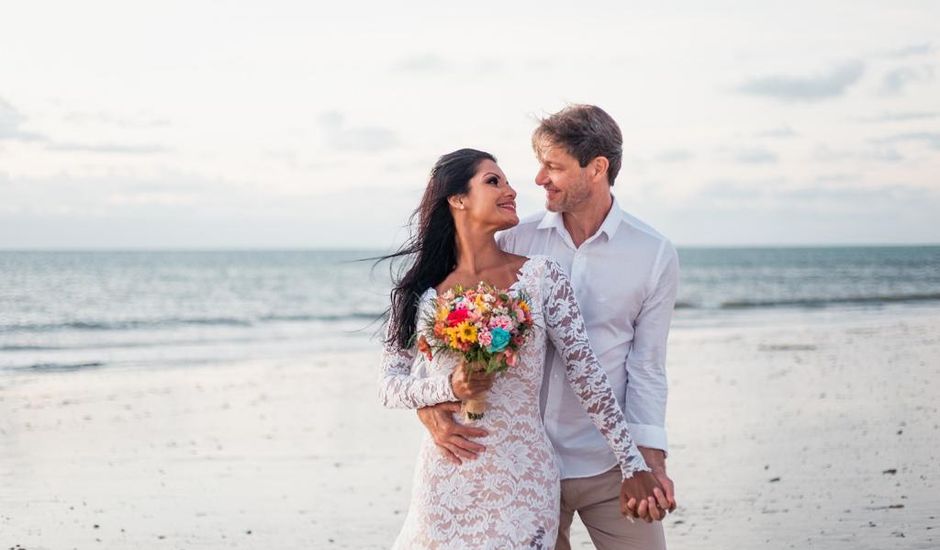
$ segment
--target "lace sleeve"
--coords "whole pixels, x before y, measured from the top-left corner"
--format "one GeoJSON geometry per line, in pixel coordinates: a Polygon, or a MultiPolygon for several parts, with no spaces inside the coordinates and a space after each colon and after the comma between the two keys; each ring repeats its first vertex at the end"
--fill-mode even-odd
{"type": "Polygon", "coordinates": [[[582,405],[617,457],[624,479],[632,477],[636,471],[650,471],[629,433],[623,411],[618,404],[605,372],[601,368],[587,338],[584,321],[569,280],[556,261],[548,259],[542,278],[542,301],[547,334],[565,361],[567,378],[582,405]]]}
{"type": "Polygon", "coordinates": [[[411,372],[415,357],[415,348],[403,349],[394,342],[388,342],[388,331],[381,361],[381,370],[379,384],[379,397],[384,406],[390,408],[408,408],[415,409],[450,401],[457,401],[452,389],[449,375],[430,376],[425,378],[413,376],[411,372]]]}

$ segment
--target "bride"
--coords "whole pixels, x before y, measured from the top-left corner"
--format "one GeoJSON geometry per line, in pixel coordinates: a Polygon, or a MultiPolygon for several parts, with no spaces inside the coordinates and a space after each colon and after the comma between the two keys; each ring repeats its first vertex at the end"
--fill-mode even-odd
{"type": "Polygon", "coordinates": [[[479,441],[487,448],[476,460],[457,465],[447,460],[426,435],[420,447],[409,510],[394,549],[447,548],[460,549],[553,548],[559,523],[560,473],[540,417],[539,400],[547,342],[551,342],[566,360],[567,378],[584,407],[617,456],[622,473],[621,506],[623,514],[630,499],[649,499],[658,485],[631,438],[622,411],[586,337],[584,323],[568,279],[556,262],[545,256],[522,257],[499,250],[493,235],[518,223],[514,191],[491,154],[471,149],[462,149],[442,156],[432,169],[428,184],[416,213],[419,224],[411,241],[389,257],[412,256],[414,261],[393,286],[380,381],[380,398],[386,407],[416,408],[477,397],[486,391],[487,409],[484,418],[472,422],[490,433],[479,441]],[[517,364],[499,375],[467,377],[456,356],[440,352],[427,364],[427,376],[413,376],[416,331],[422,330],[427,308],[435,308],[435,296],[457,285],[472,289],[481,281],[528,297],[534,324],[519,352],[517,364]]]}

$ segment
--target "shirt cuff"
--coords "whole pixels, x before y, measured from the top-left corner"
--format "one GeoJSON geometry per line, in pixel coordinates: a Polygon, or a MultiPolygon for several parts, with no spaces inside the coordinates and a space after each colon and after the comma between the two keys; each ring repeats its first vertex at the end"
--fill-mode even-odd
{"type": "Polygon", "coordinates": [[[666,430],[662,427],[654,425],[628,423],[628,428],[632,439],[638,447],[644,447],[662,450],[668,457],[668,450],[666,430]]]}

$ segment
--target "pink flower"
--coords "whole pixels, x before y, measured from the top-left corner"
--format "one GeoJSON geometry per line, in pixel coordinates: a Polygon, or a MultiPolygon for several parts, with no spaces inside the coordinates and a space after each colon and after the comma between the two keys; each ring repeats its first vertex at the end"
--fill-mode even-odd
{"type": "Polygon", "coordinates": [[[513,328],[513,324],[511,318],[505,315],[494,316],[490,321],[490,328],[500,328],[504,330],[509,331],[513,328]]]}
{"type": "Polygon", "coordinates": [[[489,330],[483,330],[478,333],[478,339],[480,344],[484,347],[488,347],[492,342],[492,335],[489,330]]]}

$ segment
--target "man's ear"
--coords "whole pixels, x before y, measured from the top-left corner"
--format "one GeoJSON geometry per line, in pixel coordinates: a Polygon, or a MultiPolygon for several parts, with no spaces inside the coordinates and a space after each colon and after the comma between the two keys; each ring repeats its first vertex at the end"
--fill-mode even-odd
{"type": "Polygon", "coordinates": [[[592,178],[596,179],[600,178],[604,178],[608,179],[609,160],[606,157],[598,156],[591,161],[592,171],[592,178]]]}

